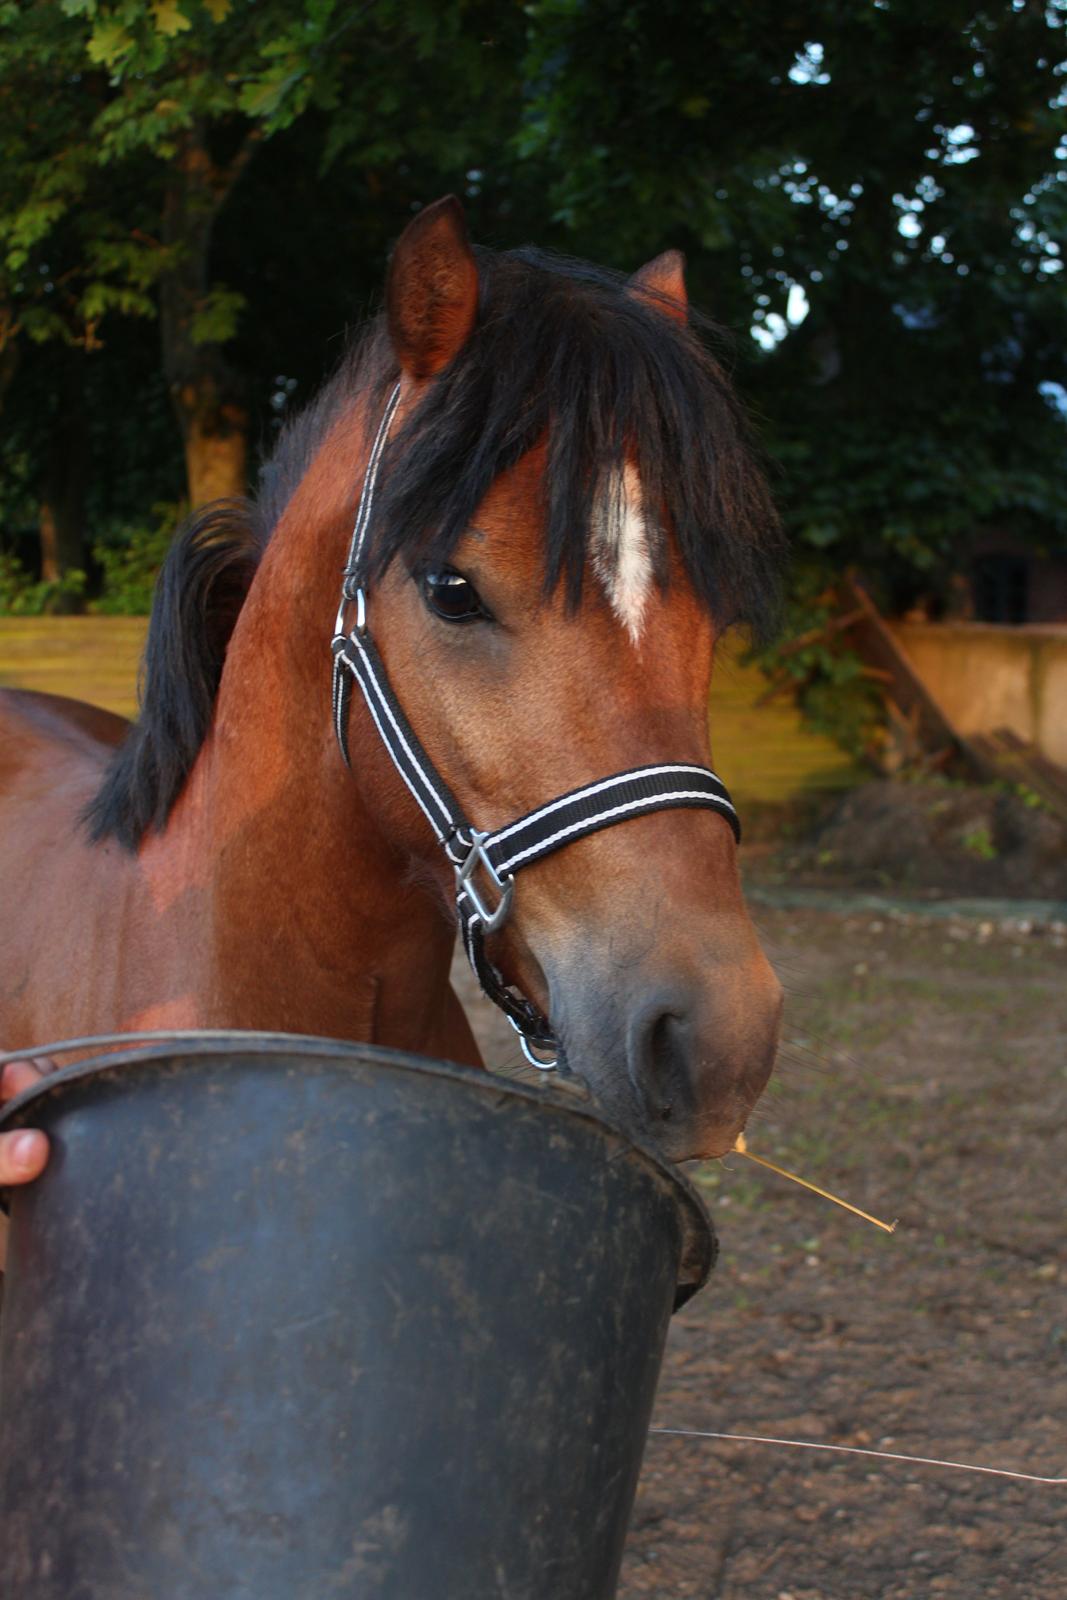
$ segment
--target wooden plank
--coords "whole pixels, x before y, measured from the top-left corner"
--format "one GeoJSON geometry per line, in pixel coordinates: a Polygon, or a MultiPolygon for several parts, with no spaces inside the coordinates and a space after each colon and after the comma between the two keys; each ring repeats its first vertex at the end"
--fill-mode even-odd
{"type": "Polygon", "coordinates": [[[863,585],[854,574],[848,574],[841,585],[842,604],[848,607],[849,626],[841,632],[846,642],[854,650],[870,673],[883,683],[890,719],[907,760],[924,765],[931,761],[941,768],[955,760],[974,771],[979,766],[966,740],[925,685],[910,657],[887,627],[863,585]]]}

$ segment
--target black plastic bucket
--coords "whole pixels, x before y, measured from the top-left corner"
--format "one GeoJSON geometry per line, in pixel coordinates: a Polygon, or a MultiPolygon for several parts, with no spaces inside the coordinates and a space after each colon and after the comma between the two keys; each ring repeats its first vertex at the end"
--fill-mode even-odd
{"type": "Polygon", "coordinates": [[[671,1307],[705,1281],[715,1240],[701,1203],[683,1179],[580,1102],[466,1069],[372,1048],[277,1036],[239,1036],[228,1042],[129,1052],[67,1069],[6,1109],[0,1127],[43,1126],[55,1148],[44,1178],[10,1194],[11,1232],[0,1336],[0,1595],[9,1600],[601,1600],[613,1594],[671,1307]]]}

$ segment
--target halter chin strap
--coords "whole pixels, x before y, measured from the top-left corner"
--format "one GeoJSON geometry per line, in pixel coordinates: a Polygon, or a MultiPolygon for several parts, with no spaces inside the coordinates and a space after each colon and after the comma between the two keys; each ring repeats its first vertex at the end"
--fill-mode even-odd
{"type": "Polygon", "coordinates": [[[622,772],[573,790],[497,830],[484,832],[473,826],[426,753],[395,696],[368,627],[366,594],[362,584],[365,544],[381,460],[401,391],[397,384],[388,402],[371,450],[350,545],[333,639],[333,723],[342,758],[349,767],[348,724],[353,682],[358,683],[375,726],[395,766],[428,821],[456,876],[456,912],[467,956],[484,992],[504,1013],[517,1032],[526,1058],[543,1069],[553,1068],[558,1047],[548,1021],[533,1003],[510,987],[486,954],[485,939],[507,921],[514,897],[514,874],[575,840],[630,818],[669,808],[710,808],[726,818],[739,842],[741,825],[723,782],[706,767],[684,764],[651,765],[622,772]],[[349,604],[357,608],[354,628],[344,631],[349,604]]]}

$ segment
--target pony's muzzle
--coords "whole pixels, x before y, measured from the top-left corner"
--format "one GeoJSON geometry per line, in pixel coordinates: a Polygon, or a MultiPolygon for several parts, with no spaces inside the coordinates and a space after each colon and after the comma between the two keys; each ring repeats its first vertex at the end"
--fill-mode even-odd
{"type": "Polygon", "coordinates": [[[696,983],[674,976],[645,982],[622,991],[606,1004],[603,992],[594,1008],[577,996],[561,996],[569,1061],[607,1110],[632,1130],[652,1139],[665,1155],[675,1160],[724,1155],[732,1148],[770,1076],[776,1054],[782,1006],[782,988],[761,953],[755,959],[696,983]]]}

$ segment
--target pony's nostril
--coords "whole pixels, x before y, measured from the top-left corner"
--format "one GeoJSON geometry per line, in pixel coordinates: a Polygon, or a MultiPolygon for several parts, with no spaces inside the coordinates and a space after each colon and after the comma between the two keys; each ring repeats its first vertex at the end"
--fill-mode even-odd
{"type": "Polygon", "coordinates": [[[684,1089],[687,1067],[685,1022],[677,1007],[666,1005],[662,999],[645,1006],[635,1019],[631,1034],[630,1068],[632,1080],[652,1119],[667,1122],[674,1115],[679,1095],[684,1089]]]}
{"type": "Polygon", "coordinates": [[[649,1034],[649,1057],[648,1066],[649,1084],[654,1096],[653,1110],[662,1121],[670,1120],[673,1108],[672,1090],[677,1063],[676,1020],[672,1014],[664,1012],[655,1019],[649,1034]]]}

